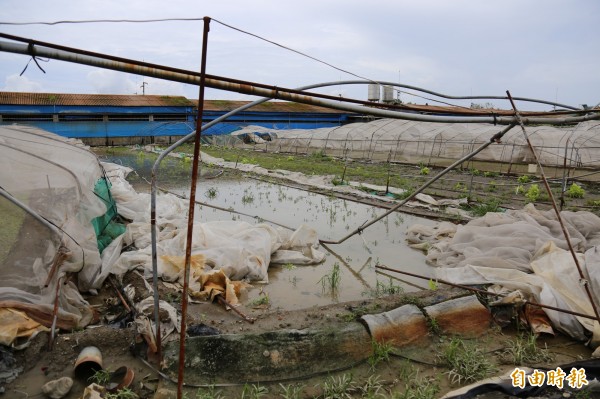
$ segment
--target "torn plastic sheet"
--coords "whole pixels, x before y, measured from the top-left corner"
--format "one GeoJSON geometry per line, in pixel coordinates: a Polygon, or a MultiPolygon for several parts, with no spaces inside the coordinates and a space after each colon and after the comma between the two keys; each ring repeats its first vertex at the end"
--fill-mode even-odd
{"type": "Polygon", "coordinates": [[[29,317],[23,312],[9,308],[0,308],[0,344],[7,346],[11,346],[18,338],[25,338],[30,339],[42,331],[50,331],[50,330],[29,317]]]}
{"type": "MultiPolygon", "coordinates": [[[[201,223],[195,220],[192,241],[192,258],[202,256],[205,264],[196,273],[220,270],[231,280],[268,281],[268,267],[271,262],[303,264],[318,264],[324,260],[325,254],[318,250],[319,243],[316,231],[304,224],[291,234],[285,229],[273,227],[267,224],[251,224],[239,221],[222,221],[201,223]]],[[[138,194],[124,178],[131,169],[112,164],[104,164],[112,185],[112,194],[124,216],[134,221],[129,224],[123,237],[123,245],[133,245],[137,250],[120,253],[115,260],[111,253],[103,254],[107,262],[103,267],[103,273],[109,269],[111,273],[120,274],[135,268],[143,268],[148,278],[152,273],[150,222],[150,196],[146,194],[138,194]],[[111,264],[107,261],[114,259],[111,264]]],[[[182,282],[183,268],[178,266],[181,262],[173,261],[184,257],[187,237],[187,202],[171,194],[159,194],[157,198],[157,229],[158,275],[165,280],[172,282],[182,282]]]]}
{"type": "MultiPolygon", "coordinates": [[[[135,322],[138,333],[142,335],[148,344],[151,352],[157,352],[157,347],[155,339],[155,332],[156,327],[151,320],[154,310],[154,297],[148,297],[135,305],[138,313],[135,322]]],[[[180,331],[181,319],[176,309],[166,301],[159,300],[160,314],[160,320],[163,343],[171,339],[171,333],[180,331]]],[[[173,335],[173,339],[179,338],[173,335]]]]}
{"type": "MultiPolygon", "coordinates": [[[[541,212],[530,204],[523,209],[504,213],[490,213],[463,226],[452,227],[447,224],[440,224],[438,229],[428,229],[423,226],[412,226],[407,233],[409,242],[428,247],[427,261],[436,267],[436,277],[456,284],[497,284],[512,290],[519,290],[536,302],[593,316],[594,312],[562,233],[553,211],[541,212]]],[[[600,218],[589,212],[565,212],[561,213],[577,253],[578,259],[591,291],[598,295],[600,288],[600,218]]],[[[577,339],[585,340],[592,334],[592,347],[600,345],[600,324],[596,321],[556,311],[544,309],[555,328],[577,339]]]]}

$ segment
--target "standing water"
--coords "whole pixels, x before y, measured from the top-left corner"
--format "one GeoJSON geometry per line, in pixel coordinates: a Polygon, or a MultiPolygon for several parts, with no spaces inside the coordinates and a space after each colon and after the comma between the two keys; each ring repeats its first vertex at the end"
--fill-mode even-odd
{"type": "MultiPolygon", "coordinates": [[[[288,309],[296,309],[316,305],[324,305],[336,301],[349,301],[376,294],[378,287],[382,291],[382,283],[388,290],[390,286],[389,277],[377,274],[374,267],[378,263],[414,273],[429,275],[429,269],[421,253],[408,247],[405,241],[406,228],[415,223],[432,224],[429,220],[395,212],[342,244],[326,246],[330,250],[320,247],[327,255],[324,264],[309,266],[271,265],[269,271],[269,284],[263,287],[263,291],[267,292],[272,305],[288,309]],[[337,289],[332,290],[327,277],[323,280],[324,275],[331,277],[336,263],[340,279],[337,289]]],[[[200,184],[197,197],[199,201],[257,216],[259,221],[263,219],[294,228],[304,223],[318,231],[319,239],[331,239],[336,240],[385,211],[370,206],[332,197],[247,178],[241,180],[215,179],[200,184]]],[[[255,224],[257,219],[201,206],[198,216],[201,221],[232,220],[243,220],[255,224]]],[[[418,289],[413,285],[392,280],[392,286],[401,286],[406,292],[418,289]]],[[[251,302],[258,294],[259,290],[252,290],[249,294],[251,302]]],[[[406,280],[410,283],[427,286],[423,281],[406,280]]],[[[190,188],[181,187],[178,193],[186,194],[190,188]]]]}
{"type": "MultiPolygon", "coordinates": [[[[309,266],[273,265],[269,267],[269,284],[252,283],[253,287],[239,299],[251,304],[268,295],[270,306],[289,310],[326,305],[331,303],[357,300],[400,290],[406,292],[414,291],[427,287],[427,281],[396,274],[393,279],[376,271],[375,264],[381,264],[405,271],[427,276],[431,276],[431,268],[426,264],[423,253],[408,247],[405,238],[406,229],[414,223],[433,225],[433,221],[411,215],[396,212],[342,243],[318,248],[327,254],[324,263],[309,266]],[[335,288],[331,282],[339,277],[335,288]]],[[[320,239],[337,240],[386,211],[368,205],[249,178],[220,177],[208,180],[200,179],[197,186],[196,200],[205,203],[255,216],[251,217],[203,206],[196,211],[196,219],[205,222],[211,221],[238,220],[254,223],[271,221],[295,229],[303,223],[316,230],[320,239]]],[[[151,162],[137,162],[134,155],[116,157],[112,156],[107,160],[131,166],[142,176],[148,176],[151,162]]],[[[189,180],[165,178],[158,184],[179,195],[189,196],[189,180]]],[[[150,187],[145,182],[133,185],[138,192],[149,191],[150,187]]]]}

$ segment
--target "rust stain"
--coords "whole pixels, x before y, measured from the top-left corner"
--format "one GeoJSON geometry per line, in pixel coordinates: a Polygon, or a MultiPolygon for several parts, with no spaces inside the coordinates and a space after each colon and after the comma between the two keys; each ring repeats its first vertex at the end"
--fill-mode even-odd
{"type": "Polygon", "coordinates": [[[486,308],[482,307],[476,307],[458,308],[435,316],[435,319],[442,331],[446,333],[474,337],[483,335],[489,329],[492,318],[491,319],[491,314],[486,308]]]}
{"type": "Polygon", "coordinates": [[[372,331],[372,336],[374,340],[381,343],[386,342],[396,346],[403,346],[418,343],[423,341],[427,338],[428,332],[428,327],[424,318],[416,317],[399,324],[390,324],[382,327],[378,327],[375,331],[372,331]]]}

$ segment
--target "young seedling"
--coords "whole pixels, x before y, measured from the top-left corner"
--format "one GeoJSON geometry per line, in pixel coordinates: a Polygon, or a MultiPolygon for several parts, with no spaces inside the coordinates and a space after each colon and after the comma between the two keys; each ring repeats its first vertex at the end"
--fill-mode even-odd
{"type": "Polygon", "coordinates": [[[328,274],[324,275],[318,282],[322,285],[323,292],[328,292],[335,296],[339,287],[341,276],[340,265],[336,262],[333,266],[332,271],[328,274]]]}

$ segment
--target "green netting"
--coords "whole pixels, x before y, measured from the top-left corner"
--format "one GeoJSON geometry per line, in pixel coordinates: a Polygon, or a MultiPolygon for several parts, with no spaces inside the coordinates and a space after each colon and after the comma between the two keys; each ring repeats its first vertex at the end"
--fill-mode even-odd
{"type": "Polygon", "coordinates": [[[110,193],[110,183],[106,178],[101,178],[96,183],[94,189],[94,193],[103,200],[107,207],[107,213],[95,218],[91,221],[97,237],[98,248],[100,253],[118,236],[125,232],[125,227],[123,224],[119,223],[114,220],[118,216],[116,204],[110,193]]]}

